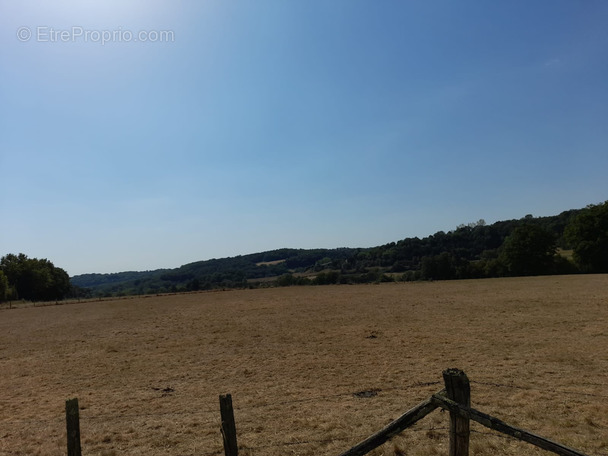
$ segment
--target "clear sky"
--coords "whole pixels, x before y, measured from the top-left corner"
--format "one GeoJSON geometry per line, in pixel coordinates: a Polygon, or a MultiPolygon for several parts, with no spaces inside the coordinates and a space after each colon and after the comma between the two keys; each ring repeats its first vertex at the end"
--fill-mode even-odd
{"type": "Polygon", "coordinates": [[[369,247],[416,236],[422,237],[483,218],[488,223],[527,215],[544,216],[608,200],[608,2],[604,0],[425,1],[389,0],[258,0],[252,1],[0,0],[0,255],[22,252],[31,257],[48,259],[71,274],[179,267],[185,263],[286,247],[299,248],[369,247]]]}

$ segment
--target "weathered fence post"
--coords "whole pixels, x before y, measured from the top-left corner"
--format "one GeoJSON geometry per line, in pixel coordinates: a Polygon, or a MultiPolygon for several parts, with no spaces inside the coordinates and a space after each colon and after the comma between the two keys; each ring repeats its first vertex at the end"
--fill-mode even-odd
{"type": "Polygon", "coordinates": [[[219,399],[220,401],[221,423],[221,432],[223,437],[223,441],[225,453],[225,456],[238,456],[238,451],[235,422],[232,403],[232,399],[230,394],[225,395],[220,395],[219,399]]]}
{"type": "MultiPolygon", "coordinates": [[[[450,411],[450,428],[449,451],[449,456],[468,456],[469,452],[470,420],[462,416],[455,412],[450,411]]],[[[470,384],[468,378],[464,372],[458,369],[446,369],[443,373],[447,397],[457,403],[465,407],[470,407],[470,384]]]]}
{"type": "Polygon", "coordinates": [[[67,456],[81,456],[80,430],[79,423],[79,412],[78,399],[74,398],[66,401],[66,417],[67,439],[67,456]]]}

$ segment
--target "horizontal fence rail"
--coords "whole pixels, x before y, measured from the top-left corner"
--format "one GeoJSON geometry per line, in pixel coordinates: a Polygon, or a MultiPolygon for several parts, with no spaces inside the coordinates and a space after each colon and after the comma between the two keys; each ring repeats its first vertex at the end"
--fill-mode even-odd
{"type": "Polygon", "coordinates": [[[361,456],[373,450],[418,421],[436,409],[439,405],[430,398],[411,409],[400,417],[392,422],[380,431],[376,433],[349,450],[339,456],[361,456]]]}

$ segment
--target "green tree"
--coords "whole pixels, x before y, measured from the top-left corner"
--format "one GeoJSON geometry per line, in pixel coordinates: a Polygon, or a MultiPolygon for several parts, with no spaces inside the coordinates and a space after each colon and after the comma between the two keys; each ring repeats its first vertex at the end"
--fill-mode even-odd
{"type": "Polygon", "coordinates": [[[15,285],[18,281],[21,275],[23,268],[24,263],[28,260],[27,256],[21,253],[19,255],[11,254],[6,255],[0,259],[0,269],[6,276],[8,280],[9,284],[15,285]]]}
{"type": "Polygon", "coordinates": [[[446,280],[455,278],[456,273],[454,263],[454,256],[448,252],[442,252],[440,255],[423,257],[421,261],[421,275],[423,279],[440,280],[446,280]]]}
{"type": "Polygon", "coordinates": [[[8,299],[9,293],[9,285],[8,280],[6,276],[3,272],[4,271],[0,270],[0,302],[6,301],[8,299]]]}
{"type": "Polygon", "coordinates": [[[320,285],[334,284],[339,283],[340,279],[340,274],[336,271],[328,271],[327,273],[323,272],[319,273],[313,281],[313,284],[320,285]]]}
{"type": "Polygon", "coordinates": [[[295,285],[296,281],[293,275],[289,273],[285,273],[278,277],[276,281],[277,285],[278,286],[282,286],[280,287],[295,285]]]}
{"type": "Polygon", "coordinates": [[[0,269],[6,277],[10,286],[13,287],[18,298],[35,301],[52,300],[62,299],[67,296],[70,291],[71,287],[69,276],[63,269],[55,267],[52,262],[45,259],[31,259],[22,253],[18,255],[8,254],[0,259],[0,269]]]}
{"type": "Polygon", "coordinates": [[[508,274],[514,276],[547,274],[553,272],[553,269],[556,246],[555,236],[551,233],[538,225],[528,224],[524,224],[514,229],[510,235],[506,238],[501,248],[499,259],[505,266],[508,274]]]}
{"type": "Polygon", "coordinates": [[[602,204],[589,206],[579,214],[572,219],[565,230],[565,237],[567,241],[573,249],[573,258],[583,272],[608,272],[608,200],[602,204]]]}

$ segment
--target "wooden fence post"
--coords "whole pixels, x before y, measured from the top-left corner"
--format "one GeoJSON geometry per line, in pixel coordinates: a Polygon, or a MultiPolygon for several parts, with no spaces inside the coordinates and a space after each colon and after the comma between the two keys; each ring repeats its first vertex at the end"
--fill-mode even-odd
{"type": "MultiPolygon", "coordinates": [[[[455,412],[450,411],[450,433],[449,456],[468,456],[469,452],[470,420],[462,416],[455,412]]],[[[447,397],[453,401],[465,407],[470,407],[470,384],[468,378],[464,372],[458,369],[446,369],[443,373],[447,397]]]]}
{"type": "Polygon", "coordinates": [[[78,399],[74,398],[66,401],[66,416],[67,438],[67,456],[81,456],[80,430],[79,423],[79,412],[78,399]]]}
{"type": "Polygon", "coordinates": [[[225,395],[220,395],[219,399],[220,401],[221,423],[221,432],[223,437],[223,441],[225,453],[225,456],[238,456],[238,451],[236,429],[232,403],[232,399],[230,394],[225,395]]]}

